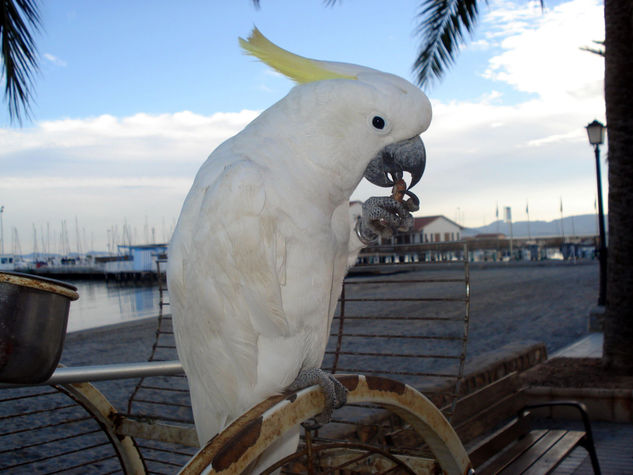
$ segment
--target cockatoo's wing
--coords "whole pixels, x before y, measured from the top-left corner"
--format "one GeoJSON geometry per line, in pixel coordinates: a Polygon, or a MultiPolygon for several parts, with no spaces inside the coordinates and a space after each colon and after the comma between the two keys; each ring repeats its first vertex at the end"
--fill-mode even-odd
{"type": "Polygon", "coordinates": [[[238,415],[232,412],[251,405],[252,391],[257,382],[258,358],[258,340],[261,336],[282,337],[288,333],[288,324],[282,307],[280,287],[285,277],[285,244],[276,231],[276,224],[265,208],[266,195],[259,167],[245,160],[226,166],[217,177],[206,176],[204,167],[200,172],[189,195],[170,249],[169,288],[178,318],[175,322],[175,331],[180,357],[192,386],[192,397],[203,397],[194,406],[196,412],[205,412],[195,422],[203,421],[204,427],[198,427],[199,436],[210,437],[238,415]]]}

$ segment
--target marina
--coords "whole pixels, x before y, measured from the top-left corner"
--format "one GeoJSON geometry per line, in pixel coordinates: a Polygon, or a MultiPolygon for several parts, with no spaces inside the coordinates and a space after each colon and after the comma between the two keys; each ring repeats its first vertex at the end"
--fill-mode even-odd
{"type": "MultiPolygon", "coordinates": [[[[157,286],[109,282],[102,280],[72,281],[81,298],[73,303],[61,363],[68,368],[57,375],[64,380],[80,381],[90,374],[95,386],[119,412],[125,422],[117,431],[137,439],[149,473],[170,473],[187,462],[195,453],[197,442],[192,430],[187,388],[177,360],[169,313],[158,318],[160,293],[157,286]],[[115,380],[102,372],[121,374],[115,380]],[[183,426],[173,428],[176,421],[183,426]]],[[[372,272],[353,275],[346,280],[346,316],[345,333],[341,333],[343,318],[335,318],[324,365],[345,374],[351,366],[359,373],[384,373],[420,388],[432,398],[435,379],[449,377],[444,368],[457,362],[449,363],[448,334],[438,340],[438,332],[451,331],[458,337],[463,320],[463,306],[457,294],[448,299],[438,299],[443,287],[464,271],[464,262],[428,262],[415,265],[383,264],[381,273],[372,272]],[[423,309],[428,320],[413,316],[423,309]],[[437,368],[429,358],[439,358],[437,368]],[[359,309],[366,317],[354,316],[359,309]],[[341,334],[344,346],[339,352],[341,334]]],[[[525,367],[512,365],[533,364],[566,348],[588,334],[587,314],[595,306],[598,265],[596,260],[584,260],[473,262],[466,273],[470,290],[470,316],[464,386],[480,380],[480,368],[494,367],[494,373],[525,367]]],[[[598,454],[601,458],[606,443],[622,444],[630,432],[628,424],[616,433],[612,422],[596,426],[598,454]]],[[[37,410],[37,416],[18,415],[38,426],[48,427],[65,417],[67,425],[76,419],[70,408],[48,412],[44,407],[37,410]]],[[[60,467],[64,460],[52,450],[59,450],[62,455],[74,443],[61,440],[56,445],[43,442],[42,454],[60,467]]],[[[16,469],[28,463],[28,459],[8,454],[1,462],[16,469]]],[[[583,467],[588,465],[582,450],[576,458],[570,457],[569,466],[583,467]]],[[[344,409],[336,417],[350,420],[358,409],[344,409]]],[[[116,456],[101,467],[106,471],[115,470],[116,456]]],[[[24,401],[31,401],[36,392],[25,389],[24,401]]],[[[81,433],[81,441],[90,444],[93,436],[81,433]]],[[[8,432],[12,443],[20,443],[18,435],[8,432]]],[[[60,398],[58,407],[68,408],[60,398]]],[[[329,431],[340,430],[333,423],[329,431]]],[[[449,345],[459,345],[461,338],[449,345]]],[[[48,401],[54,397],[45,392],[48,401]]],[[[13,407],[5,404],[4,411],[13,407]]]]}
{"type": "Polygon", "coordinates": [[[156,317],[159,311],[159,292],[157,283],[149,283],[142,285],[138,285],[98,280],[76,280],[68,281],[77,287],[80,298],[71,304],[67,331],[71,333],[92,328],[101,327],[156,317]]]}
{"type": "MultiPolygon", "coordinates": [[[[487,348],[502,346],[510,341],[546,340],[548,352],[554,352],[586,333],[588,314],[597,303],[598,261],[585,259],[573,261],[553,260],[548,261],[494,262],[470,263],[471,285],[471,307],[472,315],[468,356],[471,357],[487,348]],[[542,332],[544,327],[549,329],[547,333],[542,332]]],[[[140,321],[158,315],[160,297],[158,283],[141,285],[93,280],[68,280],[78,288],[80,298],[71,305],[69,320],[69,333],[121,323],[140,321]]],[[[413,264],[381,265],[381,274],[370,268],[371,272],[362,272],[362,268],[358,268],[352,278],[369,282],[373,280],[403,278],[410,276],[436,278],[454,272],[460,263],[425,263],[412,270],[413,264]]],[[[372,291],[380,295],[385,292],[377,284],[372,291]]]]}

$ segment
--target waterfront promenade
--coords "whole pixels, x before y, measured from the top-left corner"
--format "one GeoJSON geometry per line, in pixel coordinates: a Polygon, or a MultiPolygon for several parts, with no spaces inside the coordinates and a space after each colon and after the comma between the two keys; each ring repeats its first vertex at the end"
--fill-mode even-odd
{"type": "MultiPolygon", "coordinates": [[[[550,356],[597,357],[601,355],[601,334],[589,334],[587,327],[588,314],[597,301],[598,273],[597,261],[565,262],[477,264],[471,266],[471,320],[468,350],[468,361],[486,356],[493,359],[496,352],[515,344],[520,346],[534,342],[543,342],[550,356]]],[[[62,357],[62,364],[72,366],[146,361],[150,353],[156,330],[156,317],[78,332],[68,335],[62,357]]],[[[630,454],[630,442],[633,438],[633,425],[600,422],[593,425],[600,460],[603,466],[603,473],[633,473],[633,459],[630,454]]],[[[95,384],[117,408],[124,409],[129,395],[134,388],[135,380],[104,381],[95,384]]],[[[557,473],[591,474],[590,465],[584,460],[585,454],[581,450],[561,466],[557,473]]],[[[415,271],[428,276],[437,276],[445,272],[440,264],[415,271]]],[[[393,278],[401,278],[403,274],[396,274],[393,278]]],[[[371,276],[360,277],[371,281],[371,276]]],[[[177,358],[174,350],[172,357],[177,358]]]]}
{"type": "MultiPolygon", "coordinates": [[[[544,342],[550,356],[589,357],[601,357],[601,334],[588,332],[588,313],[596,304],[598,285],[598,266],[596,261],[575,262],[560,262],[475,264],[471,266],[471,321],[468,348],[468,360],[484,355],[494,354],[495,349],[532,342],[544,342]]],[[[109,362],[141,361],[147,358],[154,337],[155,320],[150,320],[76,333],[69,337],[63,356],[64,362],[69,365],[90,364],[109,362]]],[[[633,459],[630,454],[630,442],[633,438],[633,424],[595,422],[594,430],[598,454],[605,474],[633,474],[633,459]]],[[[557,474],[592,474],[585,451],[579,450],[557,470],[557,474]]],[[[99,383],[105,393],[115,401],[123,405],[132,387],[132,382],[99,383]]],[[[440,264],[418,272],[436,275],[442,272],[440,264]]]]}

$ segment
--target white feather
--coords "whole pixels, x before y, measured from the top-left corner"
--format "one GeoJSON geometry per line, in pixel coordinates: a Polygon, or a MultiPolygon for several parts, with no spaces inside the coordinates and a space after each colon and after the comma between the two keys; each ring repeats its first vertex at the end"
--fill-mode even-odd
{"type": "Polygon", "coordinates": [[[243,131],[217,148],[203,165],[184,204],[169,250],[168,281],[178,353],[189,380],[195,422],[201,444],[207,441],[248,408],[289,385],[302,368],[320,367],[328,339],[330,324],[348,264],[360,249],[358,239],[352,238],[349,199],[370,160],[387,144],[417,136],[429,126],[431,105],[425,95],[402,78],[359,67],[357,80],[333,79],[300,85],[253,121],[243,131]],[[371,126],[371,116],[380,114],[389,126],[381,132],[371,126]]]}

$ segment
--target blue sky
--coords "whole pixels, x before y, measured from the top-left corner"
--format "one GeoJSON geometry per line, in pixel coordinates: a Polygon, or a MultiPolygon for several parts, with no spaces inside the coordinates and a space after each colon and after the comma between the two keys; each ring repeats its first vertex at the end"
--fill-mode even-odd
{"type": "MultiPolygon", "coordinates": [[[[79,234],[80,247],[102,249],[127,226],[134,242],[155,239],[166,240],[198,167],[218,144],[237,132],[259,112],[283,97],[294,84],[240,51],[236,37],[247,36],[254,25],[278,45],[307,57],[366,65],[414,80],[411,70],[419,42],[415,35],[417,2],[401,0],[395,2],[347,0],[329,8],[317,0],[291,1],[263,0],[259,10],[249,1],[211,2],[58,0],[42,3],[43,32],[37,36],[40,58],[32,117],[22,128],[9,123],[5,107],[0,110],[0,205],[6,206],[3,215],[5,250],[10,252],[16,229],[23,253],[33,248],[33,227],[38,232],[38,248],[59,246],[62,221],[66,222],[73,251],[79,234]]],[[[594,213],[595,169],[583,126],[595,118],[604,121],[602,58],[578,49],[603,38],[602,4],[597,0],[547,1],[543,12],[537,2],[494,0],[484,5],[477,31],[443,80],[424,89],[434,104],[434,121],[423,137],[427,147],[427,172],[415,190],[422,200],[421,215],[442,214],[467,226],[478,226],[495,220],[495,207],[512,206],[515,220],[525,219],[525,203],[530,202],[530,219],[552,220],[560,217],[559,202],[562,197],[565,214],[594,213]]],[[[362,183],[353,198],[360,199],[385,192],[362,183]]]]}

